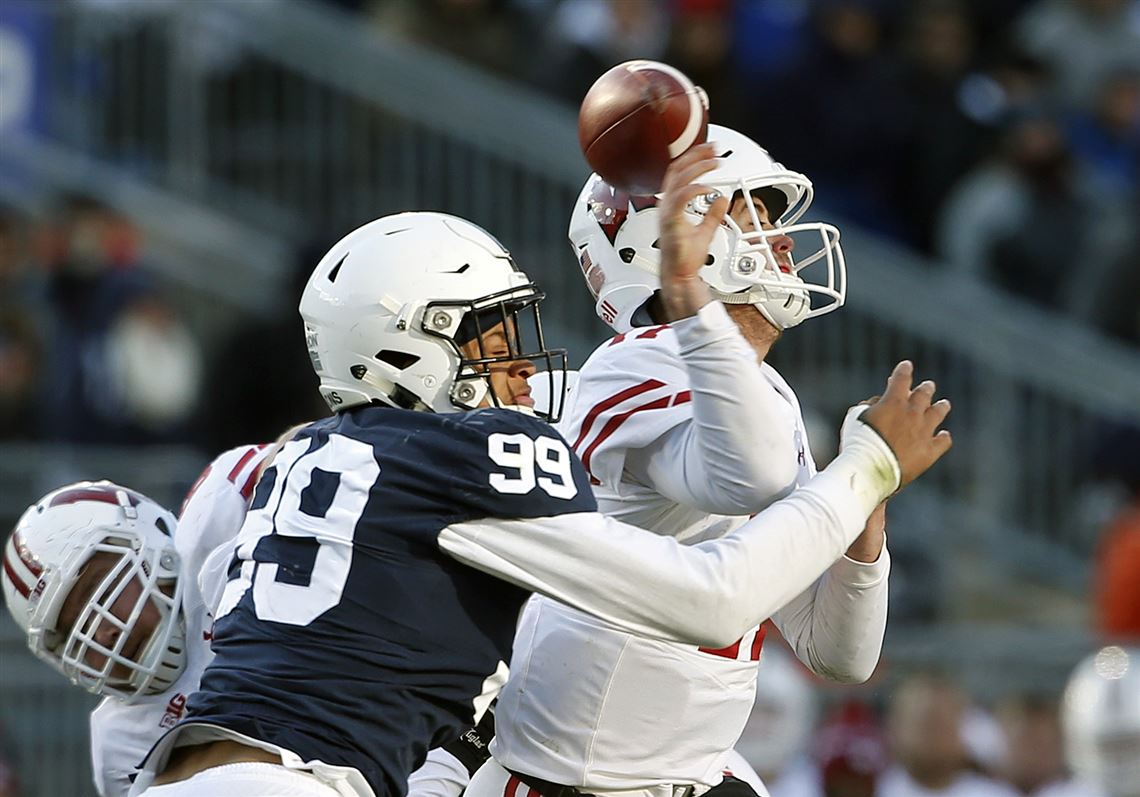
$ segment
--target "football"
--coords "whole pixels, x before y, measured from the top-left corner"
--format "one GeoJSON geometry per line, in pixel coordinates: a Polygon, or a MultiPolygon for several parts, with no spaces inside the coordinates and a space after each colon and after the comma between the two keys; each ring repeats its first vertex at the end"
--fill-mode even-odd
{"type": "Polygon", "coordinates": [[[634,60],[617,65],[600,76],[587,93],[580,107],[578,122],[579,143],[590,167],[611,185],[634,194],[652,194],[659,191],[669,163],[691,147],[707,140],[708,102],[706,94],[678,69],[656,61],[634,60]]]}

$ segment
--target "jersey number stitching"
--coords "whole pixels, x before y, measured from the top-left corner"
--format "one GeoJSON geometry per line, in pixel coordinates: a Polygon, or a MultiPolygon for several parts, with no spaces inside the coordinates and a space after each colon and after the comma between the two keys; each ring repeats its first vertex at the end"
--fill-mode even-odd
{"type": "Polygon", "coordinates": [[[217,620],[232,610],[252,586],[254,608],[258,619],[299,626],[307,625],[340,602],[351,566],[354,533],[380,471],[371,444],[333,433],[323,445],[309,451],[310,439],[290,441],[281,449],[258,486],[258,494],[237,539],[236,555],[242,563],[239,575],[228,583],[218,608],[217,620]]]}
{"type": "Polygon", "coordinates": [[[534,439],[522,433],[493,433],[488,438],[488,455],[495,464],[507,469],[508,473],[493,472],[489,476],[489,485],[500,493],[516,495],[527,494],[537,486],[553,498],[570,499],[577,495],[578,488],[573,479],[571,455],[567,447],[561,440],[547,436],[540,436],[534,439]]]}

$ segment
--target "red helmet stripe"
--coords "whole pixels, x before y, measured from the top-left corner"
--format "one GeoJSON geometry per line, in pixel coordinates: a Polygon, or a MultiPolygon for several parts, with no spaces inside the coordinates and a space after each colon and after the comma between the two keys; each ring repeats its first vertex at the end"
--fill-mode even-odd
{"type": "MultiPolygon", "coordinates": [[[[53,507],[85,501],[93,501],[106,503],[118,506],[119,502],[117,495],[118,490],[95,486],[67,490],[60,493],[51,500],[49,507],[53,507]]],[[[124,490],[132,506],[138,506],[140,497],[128,490],[124,490]]]]}
{"type": "Polygon", "coordinates": [[[19,575],[9,560],[8,552],[6,551],[3,558],[3,568],[4,572],[12,583],[18,593],[24,598],[27,599],[30,593],[30,588],[19,575]]]}

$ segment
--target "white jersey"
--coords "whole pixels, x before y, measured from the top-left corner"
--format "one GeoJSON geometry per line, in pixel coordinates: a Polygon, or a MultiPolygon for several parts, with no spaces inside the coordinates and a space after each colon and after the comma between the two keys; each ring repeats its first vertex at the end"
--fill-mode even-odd
{"type": "MultiPolygon", "coordinates": [[[[559,429],[584,462],[602,513],[689,544],[722,537],[811,478],[815,472],[796,395],[773,368],[760,364],[720,303],[711,303],[694,318],[673,325],[633,330],[602,345],[583,367],[559,429]]],[[[751,711],[764,628],[754,628],[728,647],[712,649],[640,637],[549,598],[534,596],[524,610],[516,638],[510,679],[499,700],[499,725],[491,753],[508,769],[589,791],[627,790],[667,784],[715,785],[751,711]]],[[[875,564],[861,564],[845,558],[771,617],[801,660],[815,672],[837,680],[866,680],[877,662],[885,626],[888,559],[885,553],[875,564]]]]}
{"type": "Polygon", "coordinates": [[[189,694],[197,689],[202,672],[212,657],[209,644],[213,619],[197,577],[212,549],[235,538],[244,520],[258,470],[269,449],[264,446],[243,446],[223,453],[205,469],[186,499],[174,537],[184,576],[184,609],[186,620],[187,666],[181,676],[167,691],[130,703],[111,697],[104,698],[92,713],[90,719],[92,765],[96,787],[101,797],[121,797],[127,794],[138,765],[157,739],[182,718],[189,694]]]}

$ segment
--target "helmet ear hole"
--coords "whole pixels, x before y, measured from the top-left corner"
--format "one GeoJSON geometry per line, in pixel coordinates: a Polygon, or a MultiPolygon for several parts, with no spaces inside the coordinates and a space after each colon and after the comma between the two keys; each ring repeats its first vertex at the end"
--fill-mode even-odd
{"type": "Polygon", "coordinates": [[[387,349],[376,353],[375,358],[380,361],[390,365],[399,370],[403,370],[413,365],[421,359],[419,355],[387,349]]]}
{"type": "Polygon", "coordinates": [[[620,259],[627,264],[632,262],[636,251],[630,247],[623,247],[618,252],[620,259]]]}

